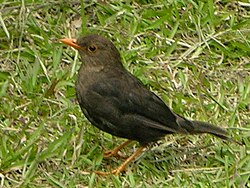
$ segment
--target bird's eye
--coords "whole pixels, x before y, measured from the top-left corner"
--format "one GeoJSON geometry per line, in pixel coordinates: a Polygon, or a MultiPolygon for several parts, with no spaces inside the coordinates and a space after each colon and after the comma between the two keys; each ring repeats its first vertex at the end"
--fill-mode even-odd
{"type": "Polygon", "coordinates": [[[88,48],[88,51],[93,52],[95,52],[97,49],[98,48],[94,45],[90,45],[88,48]]]}

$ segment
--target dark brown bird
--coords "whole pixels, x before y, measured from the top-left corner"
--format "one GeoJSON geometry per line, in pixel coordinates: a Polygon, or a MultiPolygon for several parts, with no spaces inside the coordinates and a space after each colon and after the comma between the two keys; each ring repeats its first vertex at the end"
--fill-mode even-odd
{"type": "MultiPolygon", "coordinates": [[[[61,39],[62,42],[73,47],[79,51],[82,63],[78,75],[76,83],[76,91],[79,104],[84,114],[91,123],[98,128],[113,135],[131,140],[139,141],[141,147],[119,167],[111,172],[116,175],[125,169],[126,165],[137,157],[149,143],[157,141],[167,134],[181,133],[185,134],[208,133],[224,139],[229,139],[227,132],[223,129],[205,122],[189,120],[182,116],[175,113],[156,95],[145,87],[142,82],[126,70],[122,64],[119,52],[111,41],[101,36],[94,34],[81,37],[77,40],[71,39],[61,39]]],[[[131,141],[127,141],[122,145],[105,154],[108,156],[116,155],[119,150],[131,141]]],[[[107,174],[110,172],[98,172],[98,174],[107,174]]]]}

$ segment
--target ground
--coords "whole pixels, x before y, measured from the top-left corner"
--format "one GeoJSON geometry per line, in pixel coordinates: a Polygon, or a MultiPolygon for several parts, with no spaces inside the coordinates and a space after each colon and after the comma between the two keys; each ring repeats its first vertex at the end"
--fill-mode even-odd
{"type": "MultiPolygon", "coordinates": [[[[5,0],[0,5],[0,123],[0,186],[7,187],[171,187],[250,187],[249,179],[250,175],[250,19],[250,5],[248,0],[236,1],[228,0],[214,1],[210,0],[204,1],[187,0],[121,1],[116,0],[108,1],[41,1],[24,0],[20,2],[5,0]],[[87,33],[97,33],[111,39],[119,50],[125,67],[142,81],[147,87],[158,95],[177,113],[191,119],[207,121],[227,129],[233,139],[243,142],[244,145],[223,141],[210,135],[170,135],[156,143],[127,168],[126,172],[117,176],[98,176],[92,171],[99,170],[109,170],[119,165],[124,160],[115,158],[103,159],[103,153],[126,140],[114,137],[95,128],[88,122],[80,110],[75,97],[74,83],[80,64],[77,51],[60,43],[59,38],[69,37],[76,38],[87,33]]],[[[135,142],[121,151],[128,156],[139,147],[135,142]]]]}

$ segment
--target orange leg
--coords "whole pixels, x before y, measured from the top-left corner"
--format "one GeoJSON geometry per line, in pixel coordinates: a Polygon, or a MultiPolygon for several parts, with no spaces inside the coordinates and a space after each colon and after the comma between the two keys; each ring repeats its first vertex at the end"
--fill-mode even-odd
{"type": "Polygon", "coordinates": [[[140,146],[142,147],[138,148],[138,150],[125,160],[124,163],[117,168],[113,170],[110,172],[106,172],[96,171],[95,173],[99,175],[107,175],[112,174],[117,175],[125,170],[126,166],[131,162],[142,153],[145,147],[146,146],[140,146]]]}
{"type": "Polygon", "coordinates": [[[124,158],[124,156],[118,154],[119,151],[127,145],[133,141],[131,140],[129,140],[125,142],[112,150],[106,151],[104,154],[104,158],[112,157],[113,156],[117,156],[117,155],[121,157],[122,158],[124,158]]]}

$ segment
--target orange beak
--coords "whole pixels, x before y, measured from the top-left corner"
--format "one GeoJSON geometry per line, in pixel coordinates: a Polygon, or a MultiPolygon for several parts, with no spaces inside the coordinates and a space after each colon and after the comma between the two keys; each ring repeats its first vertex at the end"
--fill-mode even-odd
{"type": "Polygon", "coordinates": [[[62,41],[63,43],[73,47],[74,48],[78,50],[82,48],[80,46],[76,44],[76,39],[72,39],[66,38],[64,39],[60,39],[61,43],[62,41]]]}

